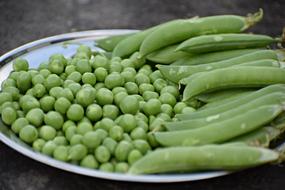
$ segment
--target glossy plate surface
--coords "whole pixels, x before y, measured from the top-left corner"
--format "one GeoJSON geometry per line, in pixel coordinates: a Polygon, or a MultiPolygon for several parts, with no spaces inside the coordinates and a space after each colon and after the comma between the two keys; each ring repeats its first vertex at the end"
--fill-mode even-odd
{"type": "MultiPolygon", "coordinates": [[[[30,67],[35,68],[41,63],[48,60],[49,56],[55,53],[61,53],[67,57],[73,56],[79,44],[84,44],[89,46],[93,50],[101,50],[96,47],[95,40],[109,36],[135,32],[135,30],[95,30],[93,31],[87,31],[63,34],[46,38],[29,43],[13,50],[5,54],[0,57],[0,84],[7,78],[12,68],[11,61],[19,56],[29,61],[30,67]]],[[[199,180],[211,178],[228,174],[231,172],[222,171],[200,172],[188,174],[174,174],[152,175],[142,175],[138,176],[134,175],[121,174],[101,172],[101,171],[83,168],[79,166],[59,161],[34,151],[29,146],[24,143],[15,135],[11,132],[9,128],[0,121],[0,140],[7,145],[20,153],[33,159],[56,168],[79,174],[88,176],[101,178],[120,181],[145,182],[156,183],[161,183],[178,182],[199,180]]]]}

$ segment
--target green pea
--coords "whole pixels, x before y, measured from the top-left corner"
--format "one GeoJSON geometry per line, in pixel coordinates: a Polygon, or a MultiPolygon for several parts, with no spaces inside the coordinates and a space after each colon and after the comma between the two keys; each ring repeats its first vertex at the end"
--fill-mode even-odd
{"type": "Polygon", "coordinates": [[[131,135],[130,133],[131,138],[135,140],[136,139],[146,139],[147,137],[145,130],[142,128],[139,127],[135,128],[133,131],[132,129],[131,135]]]}
{"type": "Polygon", "coordinates": [[[105,78],[105,84],[107,88],[112,89],[115,87],[122,86],[124,84],[124,80],[122,76],[119,73],[115,72],[110,74],[105,78]]]}
{"type": "Polygon", "coordinates": [[[54,87],[59,86],[61,86],[62,82],[62,79],[55,74],[50,74],[46,79],[44,83],[44,85],[47,89],[48,90],[49,90],[54,87]]]}
{"type": "Polygon", "coordinates": [[[123,66],[119,63],[121,62],[111,62],[110,67],[109,69],[110,73],[116,72],[120,73],[123,69],[123,66]]]}
{"type": "Polygon", "coordinates": [[[25,126],[21,129],[20,130],[19,135],[20,139],[27,143],[33,143],[38,137],[38,133],[37,129],[33,126],[31,125],[27,125],[25,126]]]}
{"type": "Polygon", "coordinates": [[[63,88],[58,86],[56,87],[54,87],[49,90],[49,95],[50,95],[56,98],[59,98],[63,92],[63,88]]]}
{"type": "Polygon", "coordinates": [[[132,139],[128,133],[124,133],[123,135],[123,139],[121,139],[129,142],[132,143],[132,139]]]}
{"type": "Polygon", "coordinates": [[[137,125],[136,120],[134,116],[130,114],[124,114],[121,119],[120,118],[119,124],[123,129],[126,132],[130,132],[135,128],[136,128],[137,125]]]}
{"type": "Polygon", "coordinates": [[[183,114],[187,114],[192,113],[196,111],[194,108],[190,107],[187,107],[183,108],[183,109],[181,113],[183,114]]]}
{"type": "Polygon", "coordinates": [[[135,77],[135,80],[138,85],[140,85],[144,83],[150,83],[150,80],[148,76],[142,73],[138,73],[135,77]]]}
{"type": "Polygon", "coordinates": [[[84,110],[82,106],[78,104],[72,104],[67,111],[66,116],[67,114],[67,118],[73,121],[78,121],[82,119],[84,115],[84,110]]]}
{"type": "Polygon", "coordinates": [[[101,88],[101,90],[100,88],[96,94],[96,100],[98,104],[102,106],[108,104],[112,104],[113,100],[113,95],[112,91],[108,90],[110,89],[105,88],[101,88]]]}
{"type": "Polygon", "coordinates": [[[1,92],[0,95],[0,106],[5,102],[9,102],[13,101],[11,94],[7,92],[1,92]]]}
{"type": "Polygon", "coordinates": [[[138,112],[139,108],[139,104],[137,99],[135,98],[137,97],[131,96],[127,96],[121,100],[120,104],[120,108],[122,112],[126,114],[126,113],[135,114],[138,112]]]}
{"type": "MultiPolygon", "coordinates": [[[[13,83],[8,83],[9,85],[16,86],[16,81],[20,72],[19,70],[19,72],[13,71],[11,71],[9,75],[9,78],[8,78],[4,81],[8,80],[10,80],[10,82],[11,82],[13,83]]],[[[3,81],[1,85],[3,85],[3,81]]]]}
{"type": "Polygon", "coordinates": [[[39,102],[40,102],[40,106],[43,111],[46,112],[51,111],[53,109],[55,101],[55,98],[51,96],[45,96],[41,98],[39,102]]]}
{"type": "Polygon", "coordinates": [[[80,45],[77,49],[77,53],[81,53],[80,52],[86,53],[89,58],[91,57],[92,53],[91,49],[89,49],[91,48],[85,45],[80,45]]]}
{"type": "Polygon", "coordinates": [[[115,158],[119,161],[126,161],[129,153],[133,148],[133,146],[130,142],[123,140],[124,141],[120,141],[115,150],[115,158]]]}
{"type": "Polygon", "coordinates": [[[43,97],[46,93],[46,87],[45,89],[44,85],[40,84],[36,84],[32,89],[33,90],[32,92],[34,97],[39,98],[43,97]]]}
{"type": "Polygon", "coordinates": [[[18,118],[22,118],[25,117],[25,113],[23,111],[19,110],[15,111],[17,112],[17,116],[18,118]]]}
{"type": "Polygon", "coordinates": [[[179,89],[175,86],[166,86],[162,88],[160,93],[162,94],[166,93],[170,93],[171,94],[176,98],[178,98],[180,93],[179,94],[179,89]]]}
{"type": "Polygon", "coordinates": [[[75,134],[71,137],[70,141],[70,145],[72,145],[72,146],[77,144],[81,144],[82,142],[83,136],[79,134],[75,134]]]}
{"type": "Polygon", "coordinates": [[[167,92],[162,94],[161,94],[159,98],[160,102],[163,104],[168,104],[172,106],[175,106],[176,102],[176,98],[171,94],[167,92]]]}
{"type": "Polygon", "coordinates": [[[147,91],[143,92],[143,98],[146,102],[147,101],[151,99],[158,99],[159,95],[157,92],[150,91],[147,91]]]}
{"type": "Polygon", "coordinates": [[[172,106],[171,106],[168,104],[162,104],[161,107],[161,112],[164,113],[169,114],[167,115],[172,116],[173,110],[172,106]]]}
{"type": "Polygon", "coordinates": [[[40,127],[39,132],[39,136],[43,139],[49,141],[47,140],[51,140],[54,139],[56,135],[56,130],[52,127],[47,125],[43,125],[45,126],[40,127]]]}
{"type": "Polygon", "coordinates": [[[126,67],[125,69],[124,67],[124,72],[130,72],[135,76],[137,72],[136,71],[133,67],[126,67]]]}
{"type": "Polygon", "coordinates": [[[61,145],[62,146],[58,146],[54,149],[53,153],[53,157],[58,160],[63,161],[67,161],[68,159],[68,149],[69,151],[68,147],[61,145]]]}
{"type": "Polygon", "coordinates": [[[106,69],[108,69],[109,62],[107,58],[101,55],[97,55],[92,59],[90,61],[91,66],[95,69],[102,67],[106,69]]]}
{"type": "Polygon", "coordinates": [[[115,119],[118,117],[119,113],[119,109],[114,105],[104,105],[103,108],[103,117],[106,117],[114,120],[115,119]]]}
{"type": "Polygon", "coordinates": [[[167,86],[167,82],[164,80],[160,78],[156,80],[155,80],[153,84],[157,92],[160,92],[163,88],[167,86]]]}
{"type": "Polygon", "coordinates": [[[84,52],[78,52],[74,55],[75,56],[73,57],[78,59],[77,62],[80,60],[88,60],[89,58],[88,54],[84,52]]]}
{"type": "Polygon", "coordinates": [[[156,139],[153,132],[149,132],[147,135],[148,137],[148,141],[149,143],[152,148],[155,148],[159,146],[159,144],[156,139]]]}
{"type": "Polygon", "coordinates": [[[120,141],[123,137],[123,132],[124,132],[122,128],[122,127],[115,125],[116,126],[112,126],[109,130],[109,136],[116,141],[120,141]]]}
{"type": "Polygon", "coordinates": [[[65,121],[62,127],[62,131],[65,132],[66,131],[68,127],[72,126],[76,126],[75,122],[71,121],[72,120],[69,120],[65,121]]]}
{"type": "Polygon", "coordinates": [[[114,154],[115,149],[117,145],[117,142],[112,138],[108,137],[104,139],[102,145],[103,145],[108,149],[111,154],[114,154]]]}
{"type": "Polygon", "coordinates": [[[47,141],[42,148],[41,152],[44,154],[49,155],[49,156],[53,155],[53,153],[55,149],[57,146],[53,141],[47,141]]]}
{"type": "Polygon", "coordinates": [[[16,82],[17,78],[16,79],[8,78],[4,80],[1,85],[2,91],[7,88],[10,87],[16,87],[17,86],[16,82]]]}
{"type": "Polygon", "coordinates": [[[98,146],[95,151],[95,157],[99,162],[104,163],[108,162],[111,156],[110,152],[109,151],[105,146],[101,145],[102,146],[98,146]]]}
{"type": "Polygon", "coordinates": [[[104,82],[106,77],[107,77],[108,73],[108,72],[105,68],[101,67],[97,68],[96,68],[94,72],[94,73],[96,77],[97,81],[102,82],[104,82]]]}
{"type": "Polygon", "coordinates": [[[86,147],[84,145],[80,144],[76,144],[76,145],[71,146],[68,153],[68,160],[71,160],[75,161],[73,160],[77,161],[78,159],[78,161],[83,159],[87,154],[87,152],[88,152],[86,147]]]}
{"type": "Polygon", "coordinates": [[[121,87],[116,87],[112,89],[113,96],[114,95],[115,95],[119,93],[120,92],[127,92],[127,90],[125,88],[121,87]]]}
{"type": "Polygon", "coordinates": [[[98,168],[99,165],[97,161],[93,155],[89,154],[90,155],[86,155],[82,160],[81,159],[80,166],[88,168],[94,169],[98,168]]]}
{"type": "Polygon", "coordinates": [[[14,60],[13,65],[13,70],[16,71],[28,71],[29,67],[28,61],[24,59],[20,58],[18,58],[14,60]]]}
{"type": "Polygon", "coordinates": [[[70,80],[75,81],[73,82],[79,83],[81,80],[82,76],[80,72],[76,71],[73,72],[67,76],[67,79],[70,80]]]}
{"type": "Polygon", "coordinates": [[[112,164],[108,162],[106,163],[104,163],[100,165],[99,170],[106,172],[113,172],[114,171],[114,167],[113,164],[112,164]]]}
{"type": "Polygon", "coordinates": [[[147,132],[149,128],[148,129],[148,125],[145,121],[141,120],[138,120],[137,123],[137,127],[141,128],[146,132],[147,132]]]}
{"type": "Polygon", "coordinates": [[[67,61],[63,55],[58,53],[55,54],[54,54],[49,58],[49,62],[51,62],[55,60],[59,60],[63,65],[67,65],[67,61]]]}
{"type": "Polygon", "coordinates": [[[43,62],[39,65],[38,70],[40,71],[44,69],[47,69],[48,67],[48,61],[45,61],[43,62]]]}
{"type": "Polygon", "coordinates": [[[166,113],[161,113],[156,116],[159,118],[160,118],[165,121],[171,121],[171,117],[166,113]]]}
{"type": "Polygon", "coordinates": [[[40,69],[40,74],[45,78],[46,78],[52,73],[47,69],[42,69],[41,71],[40,69]]]}
{"type": "Polygon", "coordinates": [[[88,72],[92,72],[92,70],[91,65],[90,65],[88,60],[84,59],[80,59],[76,64],[76,70],[83,75],[84,73],[88,72]]]}
{"type": "Polygon", "coordinates": [[[146,123],[148,123],[148,117],[144,114],[140,112],[139,112],[135,115],[135,119],[138,121],[141,120],[145,122],[146,123]]]}
{"type": "Polygon", "coordinates": [[[56,136],[53,140],[54,143],[58,145],[67,145],[68,143],[67,139],[63,136],[56,136]]]}
{"type": "Polygon", "coordinates": [[[161,102],[159,100],[155,99],[152,99],[148,100],[144,106],[144,108],[143,109],[145,114],[150,115],[156,115],[161,112],[161,102]]]}
{"type": "Polygon", "coordinates": [[[132,54],[130,58],[130,59],[133,63],[135,68],[137,69],[141,67],[141,66],[145,64],[145,57],[142,57],[139,52],[136,52],[132,54]]]}
{"type": "Polygon", "coordinates": [[[101,143],[102,142],[102,138],[101,138],[99,133],[95,131],[90,131],[84,134],[82,139],[82,143],[89,148],[94,148],[98,147],[101,143]]]}
{"type": "Polygon", "coordinates": [[[64,118],[63,117],[60,113],[53,111],[49,111],[44,117],[44,121],[46,125],[49,125],[53,127],[57,130],[61,129],[64,122],[64,118]]]}
{"type": "Polygon", "coordinates": [[[132,82],[126,82],[124,86],[128,94],[138,94],[139,89],[136,83],[132,82]]]}
{"type": "Polygon", "coordinates": [[[135,82],[135,74],[131,73],[133,72],[127,71],[123,71],[121,74],[121,75],[123,78],[125,82],[135,82]]]}
{"type": "Polygon", "coordinates": [[[95,104],[92,104],[88,106],[86,110],[86,115],[88,118],[89,119],[92,121],[98,121],[103,115],[103,111],[101,107],[99,105],[95,104]]]}
{"type": "Polygon", "coordinates": [[[134,140],[133,143],[135,148],[140,151],[143,155],[147,153],[147,152],[151,150],[151,148],[149,144],[146,140],[140,139],[136,139],[138,140],[134,140]]]}
{"type": "Polygon", "coordinates": [[[76,131],[77,129],[75,125],[73,125],[69,126],[65,131],[65,134],[66,138],[70,141],[72,137],[76,134],[76,131]]]}
{"type": "Polygon", "coordinates": [[[17,79],[17,86],[21,92],[21,93],[25,93],[26,91],[32,87],[31,76],[28,72],[23,71],[21,72],[20,73],[17,79]]]}
{"type": "Polygon", "coordinates": [[[67,67],[66,65],[65,72],[68,76],[69,75],[74,72],[76,71],[76,69],[75,65],[68,65],[67,67]]]}
{"type": "Polygon", "coordinates": [[[88,84],[92,85],[92,86],[96,84],[96,77],[93,73],[87,72],[86,74],[85,72],[82,76],[82,81],[84,84],[88,84]]]}
{"type": "Polygon", "coordinates": [[[73,95],[74,97],[81,88],[81,85],[78,83],[72,83],[68,85],[68,89],[70,89],[73,95]]]}
{"type": "Polygon", "coordinates": [[[131,165],[144,156],[142,154],[139,150],[135,149],[131,151],[128,156],[128,163],[131,165]]]}
{"type": "Polygon", "coordinates": [[[133,62],[129,59],[124,59],[121,61],[121,65],[125,68],[133,68],[134,66],[133,62]]]}
{"type": "Polygon", "coordinates": [[[21,97],[20,100],[20,105],[24,112],[28,112],[30,110],[34,108],[39,108],[40,106],[40,104],[37,99],[30,95],[25,95],[21,97]]]}
{"type": "Polygon", "coordinates": [[[2,120],[5,124],[10,125],[17,119],[17,114],[15,109],[11,107],[7,107],[3,109],[1,115],[2,120]]]}
{"type": "Polygon", "coordinates": [[[129,168],[128,164],[125,162],[120,162],[116,164],[115,167],[115,172],[120,173],[127,173],[127,172],[129,168]]]}
{"type": "Polygon", "coordinates": [[[32,145],[32,148],[36,151],[41,152],[43,147],[44,147],[44,146],[46,142],[46,141],[42,139],[38,139],[34,141],[32,145]]]}
{"type": "Polygon", "coordinates": [[[29,124],[28,120],[25,118],[19,118],[17,119],[13,122],[13,123],[11,127],[12,131],[16,133],[17,135],[23,127],[29,124]]]}
{"type": "Polygon", "coordinates": [[[144,83],[140,85],[139,88],[139,93],[142,94],[147,91],[154,91],[154,87],[150,84],[146,83],[144,83]]]}
{"type": "Polygon", "coordinates": [[[119,106],[122,100],[127,96],[129,95],[125,92],[120,92],[118,93],[114,96],[114,100],[115,104],[119,106]]]}
{"type": "Polygon", "coordinates": [[[14,101],[13,103],[12,101],[12,106],[16,111],[20,110],[20,107],[19,102],[14,101]]]}
{"type": "Polygon", "coordinates": [[[77,103],[78,103],[84,107],[86,107],[94,102],[96,97],[96,93],[95,89],[90,87],[85,87],[87,88],[83,88],[77,92],[76,97],[76,99],[77,103]]]}
{"type": "Polygon", "coordinates": [[[76,131],[77,133],[82,135],[86,134],[86,133],[91,131],[93,130],[93,126],[88,122],[80,122],[77,127],[77,131],[76,131]]]}
{"type": "Polygon", "coordinates": [[[44,119],[44,115],[43,111],[39,108],[33,108],[35,109],[31,109],[27,114],[26,117],[30,124],[35,125],[33,126],[40,127],[38,126],[42,125],[44,119]]]}
{"type": "Polygon", "coordinates": [[[48,68],[50,72],[58,75],[64,72],[65,67],[64,63],[63,63],[58,59],[56,59],[48,63],[48,68]]]}
{"type": "Polygon", "coordinates": [[[174,106],[174,110],[175,114],[179,114],[183,112],[182,111],[186,106],[187,108],[187,104],[186,104],[183,102],[179,102],[175,104],[177,105],[174,106]]]}
{"type": "Polygon", "coordinates": [[[101,82],[97,83],[94,85],[95,90],[97,91],[102,88],[105,88],[105,84],[101,82]]]}

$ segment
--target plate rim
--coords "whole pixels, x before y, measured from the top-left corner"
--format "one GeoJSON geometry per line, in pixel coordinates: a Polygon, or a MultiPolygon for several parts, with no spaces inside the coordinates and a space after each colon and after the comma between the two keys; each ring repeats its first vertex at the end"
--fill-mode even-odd
{"type": "MultiPolygon", "coordinates": [[[[174,174],[152,175],[136,175],[124,174],[110,173],[97,170],[93,169],[90,169],[57,160],[37,152],[28,147],[28,148],[21,145],[10,139],[10,138],[0,131],[0,140],[9,147],[15,150],[25,156],[42,163],[53,167],[59,169],[78,174],[98,178],[118,181],[133,182],[161,183],[185,182],[190,181],[194,181],[212,178],[227,175],[232,172],[226,171],[214,171],[198,173],[182,174],[174,174]]],[[[35,48],[51,44],[58,43],[69,40],[92,37],[100,37],[116,35],[125,34],[138,31],[133,29],[105,29],[103,30],[91,30],[75,32],[61,34],[48,37],[40,39],[27,43],[9,51],[4,54],[0,56],[0,68],[7,64],[10,60],[15,58],[28,51],[28,50],[32,51],[32,48],[37,49],[35,48]]]]}

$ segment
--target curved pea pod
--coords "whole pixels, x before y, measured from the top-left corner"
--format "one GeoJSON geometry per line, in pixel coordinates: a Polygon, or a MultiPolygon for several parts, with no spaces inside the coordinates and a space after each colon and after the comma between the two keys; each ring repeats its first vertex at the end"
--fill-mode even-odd
{"type": "Polygon", "coordinates": [[[266,35],[250,34],[214,34],[212,35],[205,35],[192,38],[189,39],[180,44],[176,49],[176,51],[184,51],[190,53],[196,54],[203,53],[218,51],[227,50],[237,49],[256,48],[265,47],[276,42],[281,41],[266,35]]]}
{"type": "Polygon", "coordinates": [[[204,118],[206,117],[215,115],[226,111],[247,103],[254,100],[266,95],[269,94],[276,92],[280,92],[285,93],[285,85],[283,84],[277,84],[268,86],[249,94],[245,96],[240,97],[232,101],[217,105],[206,109],[202,109],[202,108],[190,114],[177,114],[176,117],[180,119],[184,117],[190,119],[204,118]]]}
{"type": "Polygon", "coordinates": [[[247,103],[234,107],[230,110],[203,118],[193,119],[188,119],[187,115],[186,114],[179,117],[182,121],[171,122],[167,122],[164,124],[168,131],[185,130],[189,129],[193,129],[202,127],[215,123],[221,122],[240,114],[252,109],[256,109],[261,106],[277,104],[280,104],[281,102],[285,102],[285,97],[284,93],[280,92],[274,92],[276,93],[269,94],[256,99],[247,103]]]}
{"type": "Polygon", "coordinates": [[[261,11],[252,15],[245,17],[234,15],[226,15],[212,16],[200,18],[192,19],[178,20],[174,22],[166,24],[160,27],[148,35],[143,41],[140,47],[139,53],[143,56],[147,55],[150,53],[162,48],[185,40],[191,37],[200,35],[220,33],[236,33],[241,32],[258,22],[262,19],[263,14],[262,9],[261,11]]]}
{"type": "Polygon", "coordinates": [[[271,50],[261,50],[259,51],[247,54],[237,57],[222,61],[205,64],[197,65],[185,65],[181,66],[173,65],[158,65],[157,67],[161,72],[164,77],[169,80],[177,83],[182,79],[190,76],[196,73],[214,70],[216,69],[228,67],[236,65],[248,63],[247,64],[243,66],[260,65],[278,65],[279,67],[279,64],[277,60],[277,56],[275,52],[271,50]],[[272,60],[267,60],[260,63],[262,61],[258,61],[264,59],[270,59],[272,60]],[[253,63],[249,63],[247,62],[251,62],[254,61],[253,63]]]}
{"type": "Polygon", "coordinates": [[[219,122],[207,125],[207,126],[195,129],[183,130],[179,131],[159,132],[154,133],[156,140],[163,146],[194,146],[208,144],[217,143],[221,143],[238,136],[245,134],[254,130],[271,121],[276,117],[282,112],[282,106],[278,105],[266,105],[240,114],[226,120],[219,122]]]}
{"type": "Polygon", "coordinates": [[[279,155],[278,153],[269,149],[254,147],[247,146],[243,146],[213,145],[204,145],[206,146],[194,147],[174,147],[158,149],[146,155],[133,164],[130,169],[128,173],[135,174],[149,174],[158,173],[181,172],[190,172],[204,170],[235,170],[245,168],[252,167],[274,161],[278,159],[279,155]]]}
{"type": "Polygon", "coordinates": [[[128,37],[135,34],[136,32],[134,33],[119,35],[111,36],[101,39],[96,40],[96,45],[101,48],[105,50],[106,51],[110,52],[113,51],[113,50],[118,43],[128,37]]]}
{"type": "Polygon", "coordinates": [[[154,62],[164,64],[169,64],[177,60],[190,55],[191,54],[180,51],[175,51],[178,45],[172,45],[156,51],[148,55],[147,56],[146,58],[151,61],[154,62]]]}
{"type": "Polygon", "coordinates": [[[270,67],[245,66],[244,66],[237,67],[230,67],[222,69],[218,69],[200,74],[198,72],[197,76],[194,75],[186,78],[183,84],[187,83],[183,93],[183,101],[188,100],[200,94],[217,90],[222,89],[234,88],[241,87],[261,87],[273,84],[285,83],[285,69],[270,67]]]}
{"type": "Polygon", "coordinates": [[[238,50],[231,50],[215,52],[208,53],[196,55],[190,55],[186,57],[179,59],[171,64],[172,65],[195,65],[204,64],[208,63],[221,61],[241,56],[246,54],[251,53],[262,50],[260,49],[242,49],[238,50]]]}

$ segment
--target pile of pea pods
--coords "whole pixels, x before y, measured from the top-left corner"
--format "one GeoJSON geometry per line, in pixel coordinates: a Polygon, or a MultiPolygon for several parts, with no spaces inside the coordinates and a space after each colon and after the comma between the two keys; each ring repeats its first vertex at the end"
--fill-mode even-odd
{"type": "Polygon", "coordinates": [[[61,161],[107,172],[129,173],[133,175],[144,174],[192,172],[210,170],[237,170],[256,166],[266,163],[277,163],[283,161],[285,148],[276,150],[270,148],[270,143],[278,138],[285,130],[284,113],[285,91],[285,71],[282,63],[285,53],[280,49],[276,49],[282,42],[282,37],[274,38],[266,35],[246,33],[246,30],[262,20],[263,10],[246,16],[230,15],[223,15],[174,20],[134,33],[104,38],[96,41],[96,45],[106,51],[93,53],[89,47],[80,45],[72,58],[59,54],[53,55],[36,69],[30,69],[27,60],[18,58],[13,61],[13,70],[1,86],[0,101],[0,110],[2,121],[24,142],[30,145],[34,150],[61,161]]]}

